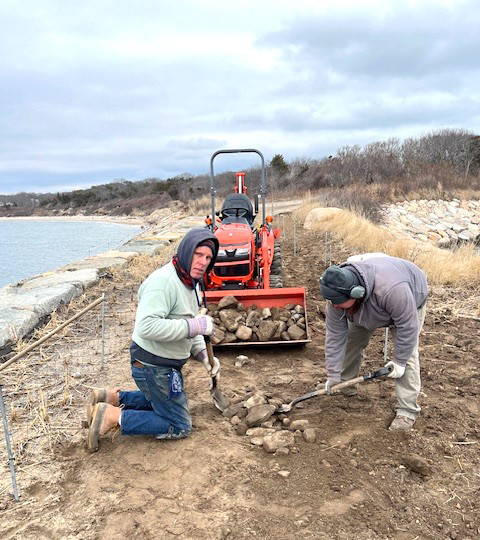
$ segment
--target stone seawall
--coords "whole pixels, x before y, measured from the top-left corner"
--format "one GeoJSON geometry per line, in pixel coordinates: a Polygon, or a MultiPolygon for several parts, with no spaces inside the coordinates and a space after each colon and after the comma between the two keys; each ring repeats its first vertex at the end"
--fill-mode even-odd
{"type": "Polygon", "coordinates": [[[60,306],[69,302],[99,281],[100,277],[110,268],[126,266],[131,258],[141,254],[152,256],[160,252],[163,247],[181,238],[190,228],[204,224],[203,218],[198,216],[184,218],[178,213],[166,209],[149,228],[117,249],[95,255],[70,263],[55,270],[20,281],[0,288],[0,355],[8,353],[13,345],[21,338],[27,335],[60,306]]]}
{"type": "Polygon", "coordinates": [[[451,248],[463,242],[474,242],[478,245],[480,241],[480,200],[463,200],[453,199],[452,201],[436,200],[414,200],[386,206],[383,211],[383,215],[386,227],[396,234],[413,238],[425,242],[430,242],[442,248],[451,248]]]}

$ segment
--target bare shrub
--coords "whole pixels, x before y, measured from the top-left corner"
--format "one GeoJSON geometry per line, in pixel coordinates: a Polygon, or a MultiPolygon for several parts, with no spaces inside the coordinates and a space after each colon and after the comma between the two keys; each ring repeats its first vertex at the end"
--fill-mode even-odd
{"type": "MultiPolygon", "coordinates": [[[[336,205],[344,208],[357,209],[374,220],[376,203],[432,196],[450,199],[462,192],[480,190],[480,137],[461,129],[441,129],[402,142],[395,138],[372,142],[362,147],[358,145],[344,146],[333,155],[320,159],[301,157],[288,162],[278,153],[267,167],[267,189],[269,196],[275,199],[291,196],[295,193],[303,196],[307,190],[324,191],[323,197],[336,199],[336,205]]],[[[164,180],[155,177],[135,182],[121,178],[110,183],[68,193],[42,194],[20,193],[13,196],[0,195],[0,205],[10,205],[0,209],[3,215],[53,214],[58,211],[75,209],[84,213],[95,213],[102,208],[108,211],[122,212],[121,208],[131,208],[132,212],[146,213],[167,205],[172,199],[184,202],[195,211],[196,206],[205,211],[205,203],[195,203],[210,193],[210,174],[196,175],[184,173],[164,180]]],[[[233,191],[236,176],[233,171],[215,172],[217,196],[224,197],[233,191]]],[[[249,197],[261,192],[261,167],[254,166],[245,170],[249,197]]]]}
{"type": "MultiPolygon", "coordinates": [[[[332,207],[341,208],[352,211],[369,219],[373,222],[381,222],[381,203],[375,188],[369,189],[356,184],[345,188],[329,188],[321,190],[315,193],[309,193],[304,205],[327,207],[332,207]]],[[[302,211],[299,215],[304,213],[302,211]]]]}

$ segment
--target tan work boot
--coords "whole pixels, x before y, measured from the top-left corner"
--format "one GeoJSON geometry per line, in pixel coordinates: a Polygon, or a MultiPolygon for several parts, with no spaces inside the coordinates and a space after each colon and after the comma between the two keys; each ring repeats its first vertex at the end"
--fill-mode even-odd
{"type": "Polygon", "coordinates": [[[352,397],[357,395],[358,394],[358,390],[356,385],[352,386],[348,386],[341,389],[340,392],[343,396],[348,397],[352,397]]]}
{"type": "Polygon", "coordinates": [[[391,431],[395,431],[402,430],[407,431],[412,429],[415,422],[415,420],[401,415],[397,415],[391,423],[388,429],[391,431]]]}
{"type": "Polygon", "coordinates": [[[119,407],[119,393],[122,387],[114,387],[110,388],[97,388],[92,390],[88,399],[86,411],[87,415],[87,421],[89,427],[91,425],[92,419],[93,410],[96,404],[101,402],[105,402],[116,407],[119,407]]]}
{"type": "Polygon", "coordinates": [[[115,407],[106,403],[102,402],[95,405],[92,415],[92,419],[87,437],[87,447],[90,452],[96,452],[99,447],[99,440],[100,436],[104,435],[111,429],[118,425],[120,417],[121,411],[120,407],[115,407]]]}

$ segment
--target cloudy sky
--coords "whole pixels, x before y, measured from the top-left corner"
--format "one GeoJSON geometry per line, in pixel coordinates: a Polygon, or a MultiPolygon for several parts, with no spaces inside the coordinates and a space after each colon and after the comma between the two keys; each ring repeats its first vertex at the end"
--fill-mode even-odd
{"type": "MultiPolygon", "coordinates": [[[[186,172],[208,173],[210,155],[219,148],[252,147],[260,149],[268,160],[279,152],[287,159],[333,155],[339,147],[395,137],[402,139],[449,126],[480,131],[480,5],[477,0],[377,0],[236,0],[82,0],[0,0],[1,33],[0,88],[0,194],[24,191],[44,192],[77,189],[122,178],[138,180],[150,177],[165,178],[186,172]]],[[[217,160],[218,170],[256,164],[254,156],[235,161],[217,160]]]]}

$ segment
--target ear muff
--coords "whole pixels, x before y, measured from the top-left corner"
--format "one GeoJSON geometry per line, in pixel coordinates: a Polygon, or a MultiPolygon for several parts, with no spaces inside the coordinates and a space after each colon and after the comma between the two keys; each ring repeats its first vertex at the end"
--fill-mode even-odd
{"type": "Polygon", "coordinates": [[[349,292],[350,297],[356,299],[360,299],[364,297],[366,292],[365,288],[362,286],[358,285],[358,286],[353,287],[349,292]]]}
{"type": "Polygon", "coordinates": [[[366,292],[366,288],[360,285],[357,285],[350,289],[341,287],[332,287],[332,289],[341,292],[348,294],[350,298],[359,299],[363,298],[365,296],[366,292]]]}

